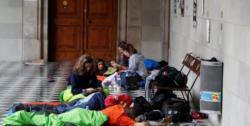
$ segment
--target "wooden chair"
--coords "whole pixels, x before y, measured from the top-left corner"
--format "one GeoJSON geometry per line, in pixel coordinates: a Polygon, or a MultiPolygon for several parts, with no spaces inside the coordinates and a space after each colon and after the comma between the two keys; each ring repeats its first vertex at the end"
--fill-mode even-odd
{"type": "Polygon", "coordinates": [[[167,87],[163,86],[165,87],[155,85],[153,81],[153,83],[151,87],[152,87],[151,90],[152,88],[151,92],[154,94],[157,89],[164,90],[180,91],[182,94],[183,98],[187,100],[188,102],[189,100],[189,94],[191,97],[192,98],[191,90],[193,89],[194,85],[200,74],[200,70],[201,62],[198,58],[196,58],[190,54],[186,54],[182,63],[183,64],[180,70],[180,71],[184,72],[184,68],[185,66],[188,70],[186,74],[189,80],[190,71],[191,72],[193,72],[196,76],[192,82],[193,83],[189,86],[191,87],[187,86],[182,88],[177,88],[167,87]]]}

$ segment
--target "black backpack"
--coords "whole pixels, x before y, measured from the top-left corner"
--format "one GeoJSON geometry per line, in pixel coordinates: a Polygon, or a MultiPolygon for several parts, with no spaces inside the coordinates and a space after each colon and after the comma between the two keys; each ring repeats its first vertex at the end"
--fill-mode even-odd
{"type": "Polygon", "coordinates": [[[159,73],[155,79],[155,80],[159,86],[166,86],[176,88],[186,87],[187,81],[187,76],[185,74],[173,67],[166,66],[162,68],[159,73]]]}
{"type": "Polygon", "coordinates": [[[173,99],[169,99],[163,102],[162,109],[162,110],[165,115],[166,116],[170,116],[172,117],[172,121],[175,123],[182,122],[188,122],[192,121],[192,118],[190,114],[190,107],[189,102],[186,101],[186,100],[178,98],[171,98],[173,99]]]}
{"type": "Polygon", "coordinates": [[[138,76],[135,72],[131,72],[127,71],[128,72],[124,72],[120,74],[120,78],[122,78],[118,81],[117,82],[120,86],[127,90],[131,90],[138,89],[139,85],[138,83],[139,79],[138,81],[138,76]]]}
{"type": "Polygon", "coordinates": [[[138,89],[139,85],[138,81],[137,76],[129,76],[125,78],[127,79],[126,80],[125,89],[128,90],[133,90],[138,89]]]}
{"type": "Polygon", "coordinates": [[[136,105],[140,106],[140,107],[143,111],[144,112],[148,112],[152,110],[152,106],[151,105],[143,96],[138,96],[140,97],[136,97],[134,100],[134,105],[136,105]]]}
{"type": "Polygon", "coordinates": [[[157,90],[157,91],[153,97],[150,102],[152,106],[153,109],[162,109],[162,105],[164,101],[168,99],[174,98],[178,97],[172,92],[174,91],[168,90],[157,90]]]}
{"type": "Polygon", "coordinates": [[[147,120],[154,121],[162,120],[164,118],[164,114],[159,110],[153,110],[149,112],[147,112],[146,111],[145,116],[147,120]]]}

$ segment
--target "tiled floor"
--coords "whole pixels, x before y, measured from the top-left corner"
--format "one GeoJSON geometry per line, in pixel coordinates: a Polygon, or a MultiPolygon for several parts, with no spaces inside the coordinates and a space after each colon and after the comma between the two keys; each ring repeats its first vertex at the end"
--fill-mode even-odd
{"type": "Polygon", "coordinates": [[[2,123],[2,118],[6,116],[5,111],[11,104],[19,102],[38,101],[58,101],[58,94],[60,90],[64,89],[66,85],[66,81],[65,79],[73,63],[68,62],[60,63],[50,63],[45,66],[26,66],[21,63],[0,62],[0,67],[0,120],[2,123]],[[47,82],[48,75],[54,78],[55,82],[47,82]]]}
{"type": "MultiPolygon", "coordinates": [[[[0,62],[0,122],[2,122],[2,118],[6,117],[6,109],[11,105],[18,102],[41,101],[58,101],[58,96],[59,92],[65,88],[67,83],[66,79],[72,67],[72,62],[50,63],[44,66],[26,66],[21,63],[7,62],[0,62]],[[56,81],[52,82],[48,82],[46,78],[51,77],[56,81]]],[[[144,95],[144,90],[136,90],[128,92],[133,97],[144,95]]],[[[126,92],[124,91],[113,91],[112,94],[119,92],[126,92]]]]}

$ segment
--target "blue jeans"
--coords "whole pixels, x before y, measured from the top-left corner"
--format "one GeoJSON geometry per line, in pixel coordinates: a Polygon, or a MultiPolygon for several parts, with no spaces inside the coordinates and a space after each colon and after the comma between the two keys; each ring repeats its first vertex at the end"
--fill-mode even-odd
{"type": "Polygon", "coordinates": [[[101,109],[105,108],[104,101],[104,97],[102,93],[98,92],[94,93],[93,93],[87,96],[86,98],[78,100],[73,101],[67,104],[63,104],[58,106],[56,106],[56,109],[55,107],[57,113],[61,113],[72,110],[72,109],[76,108],[80,108],[92,110],[103,110],[101,109]]]}
{"type": "Polygon", "coordinates": [[[104,101],[104,97],[102,93],[98,92],[88,95],[86,98],[82,99],[79,99],[66,104],[61,104],[57,106],[49,105],[43,104],[45,105],[28,105],[20,103],[12,105],[9,109],[7,113],[10,115],[17,111],[26,110],[24,111],[31,112],[42,112],[48,114],[53,113],[58,114],[69,111],[75,108],[80,108],[92,110],[101,110],[105,108],[104,101]]]}

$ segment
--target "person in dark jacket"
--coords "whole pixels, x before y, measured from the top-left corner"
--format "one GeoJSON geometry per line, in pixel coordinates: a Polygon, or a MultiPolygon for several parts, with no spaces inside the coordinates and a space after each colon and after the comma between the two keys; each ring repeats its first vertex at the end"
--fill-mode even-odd
{"type": "Polygon", "coordinates": [[[101,85],[100,84],[97,79],[96,74],[97,66],[92,57],[88,55],[82,55],[75,64],[73,70],[69,76],[68,80],[68,84],[72,86],[72,90],[71,91],[73,95],[79,94],[82,93],[86,96],[87,95],[97,91],[102,91],[101,85]]]}

